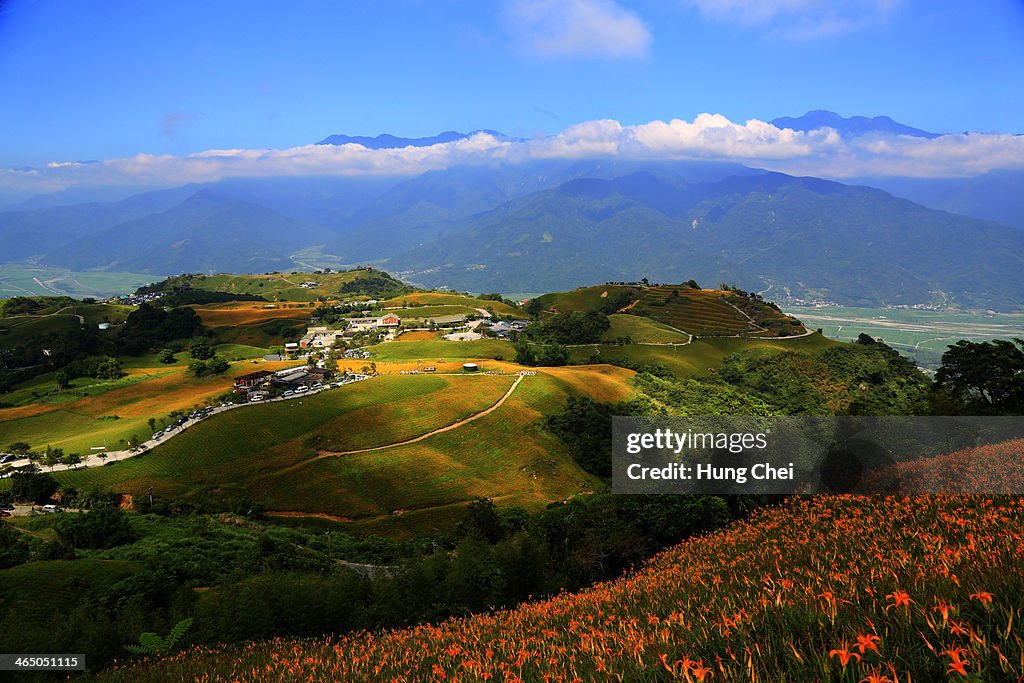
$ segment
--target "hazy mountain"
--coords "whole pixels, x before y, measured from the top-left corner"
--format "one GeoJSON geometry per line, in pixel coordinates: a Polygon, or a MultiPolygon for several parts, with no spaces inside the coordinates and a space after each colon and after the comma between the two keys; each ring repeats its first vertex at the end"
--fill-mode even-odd
{"type": "Polygon", "coordinates": [[[885,190],[897,196],[903,197],[927,206],[986,220],[991,220],[1024,229],[1024,170],[999,170],[969,178],[883,178],[861,179],[861,183],[885,190]]]}
{"type": "Polygon", "coordinates": [[[588,178],[614,178],[646,169],[691,182],[715,180],[734,175],[754,174],[760,172],[736,163],[724,162],[644,162],[613,160],[592,160],[582,161],[546,160],[511,165],[459,167],[430,172],[396,185],[351,219],[349,229],[332,224],[341,234],[327,250],[349,263],[389,258],[414,246],[463,229],[466,220],[475,214],[490,210],[510,200],[542,190],[554,188],[570,180],[588,178]]]}
{"type": "Polygon", "coordinates": [[[164,211],[196,192],[196,186],[186,186],[178,188],[141,193],[117,202],[99,202],[26,210],[0,211],[0,242],[4,247],[1,261],[14,261],[48,253],[56,247],[129,221],[157,212],[164,211]]]}
{"type": "Polygon", "coordinates": [[[837,130],[840,134],[856,136],[871,133],[886,133],[928,138],[936,138],[942,135],[907,126],[897,122],[887,116],[878,116],[870,118],[862,116],[843,117],[836,113],[825,110],[814,110],[798,117],[780,117],[769,122],[779,128],[788,128],[798,131],[807,131],[827,127],[837,130]]]}
{"type": "Polygon", "coordinates": [[[84,237],[47,254],[46,261],[80,269],[99,267],[112,270],[167,274],[186,272],[258,272],[291,268],[290,254],[296,248],[324,243],[332,234],[318,225],[301,222],[259,205],[225,198],[211,190],[201,190],[168,210],[148,215],[84,237]]]}
{"type": "Polygon", "coordinates": [[[453,131],[446,131],[434,136],[417,138],[404,138],[385,133],[373,137],[365,136],[331,135],[315,144],[330,145],[359,144],[369,149],[388,149],[410,147],[424,147],[466,139],[478,133],[485,133],[502,140],[510,140],[514,139],[497,131],[486,129],[482,129],[464,133],[453,131]]]}
{"type": "Polygon", "coordinates": [[[678,281],[691,277],[712,285],[724,280],[780,298],[787,294],[803,298],[820,297],[860,305],[907,304],[944,300],[970,306],[1012,308],[1024,303],[1024,283],[1017,274],[1024,268],[1024,233],[1009,227],[929,209],[875,189],[771,173],[694,183],[644,172],[610,180],[582,180],[517,199],[476,217],[464,229],[399,255],[387,266],[417,283],[473,290],[552,291],[595,281],[640,279],[678,281]]]}

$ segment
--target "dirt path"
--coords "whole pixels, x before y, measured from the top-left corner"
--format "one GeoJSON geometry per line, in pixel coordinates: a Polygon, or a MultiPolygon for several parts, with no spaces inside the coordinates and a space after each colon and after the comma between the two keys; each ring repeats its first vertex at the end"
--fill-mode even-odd
{"type": "Polygon", "coordinates": [[[324,451],[317,455],[317,459],[321,458],[351,455],[380,450],[417,443],[437,434],[453,430],[486,416],[499,408],[511,395],[523,379],[524,375],[519,375],[505,394],[495,403],[487,409],[444,427],[439,428],[416,437],[399,442],[368,448],[337,452],[324,451]]]}

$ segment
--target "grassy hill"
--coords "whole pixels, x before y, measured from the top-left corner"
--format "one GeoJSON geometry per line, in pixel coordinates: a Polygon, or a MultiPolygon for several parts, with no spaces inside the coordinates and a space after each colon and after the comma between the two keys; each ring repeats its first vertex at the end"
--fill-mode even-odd
{"type": "MultiPolygon", "coordinates": [[[[1015,681],[1024,671],[1024,643],[1020,635],[1024,586],[1024,509],[1018,499],[949,494],[945,496],[823,496],[794,499],[719,532],[689,540],[654,558],[635,574],[585,590],[499,612],[406,629],[319,640],[280,640],[219,649],[200,649],[170,658],[106,672],[100,680],[121,683],[207,678],[238,681],[519,680],[715,681],[720,680],[793,681],[1015,681]]],[[[1020,476],[1020,441],[979,451],[973,457],[1001,472],[1008,466],[1020,476]]]]}
{"type": "Polygon", "coordinates": [[[413,292],[383,301],[381,305],[386,308],[426,306],[454,306],[464,310],[458,312],[470,313],[477,312],[476,309],[492,310],[496,315],[523,318],[528,317],[524,312],[501,301],[472,297],[454,293],[440,292],[413,292]]]}
{"type": "Polygon", "coordinates": [[[151,486],[155,495],[170,500],[185,500],[216,509],[247,495],[273,512],[331,516],[365,530],[398,535],[442,527],[459,515],[465,502],[483,496],[533,509],[598,485],[573,463],[558,440],[534,426],[540,416],[558,410],[570,391],[605,400],[628,396],[630,371],[616,368],[562,369],[526,378],[496,411],[470,423],[411,444],[351,455],[330,455],[402,442],[463,420],[494,405],[512,386],[513,376],[463,375],[385,376],[298,400],[244,408],[217,416],[192,428],[145,455],[98,468],[56,473],[61,482],[83,491],[95,486],[134,495],[145,494],[151,486]]]}
{"type": "Polygon", "coordinates": [[[212,275],[197,274],[173,277],[145,288],[146,291],[171,291],[186,285],[192,289],[262,297],[270,301],[312,302],[324,299],[386,298],[412,289],[380,270],[364,268],[328,273],[300,272],[290,273],[279,272],[251,275],[222,274],[212,275]],[[299,286],[307,282],[317,284],[310,288],[299,286]]]}
{"type": "MultiPolygon", "coordinates": [[[[609,314],[617,313],[644,317],[680,332],[702,337],[743,336],[757,337],[793,336],[805,333],[806,329],[796,320],[755,296],[733,290],[695,289],[687,285],[609,285],[605,284],[539,296],[531,305],[543,317],[557,313],[599,311],[609,314]]],[[[650,326],[636,327],[645,324],[618,318],[620,329],[627,325],[638,331],[645,328],[650,334],[650,326]]],[[[613,339],[622,335],[610,333],[606,338],[613,339]]]]}

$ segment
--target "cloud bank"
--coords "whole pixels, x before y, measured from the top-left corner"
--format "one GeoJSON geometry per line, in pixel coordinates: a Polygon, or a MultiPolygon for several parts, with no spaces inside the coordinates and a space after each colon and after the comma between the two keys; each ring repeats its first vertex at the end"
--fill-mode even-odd
{"type": "Polygon", "coordinates": [[[145,154],[93,162],[56,161],[43,168],[0,169],[0,189],[40,194],[76,186],[167,186],[233,177],[390,175],[408,176],[456,165],[523,162],[540,159],[608,158],[661,160],[684,159],[727,160],[787,173],[835,178],[885,176],[930,177],[972,176],[999,169],[1024,169],[1024,136],[974,133],[943,136],[933,139],[887,134],[844,136],[829,127],[801,133],[754,119],[738,124],[721,115],[704,113],[689,121],[677,119],[628,126],[613,120],[595,120],[574,125],[553,136],[523,141],[502,140],[481,132],[467,139],[425,147],[373,150],[357,145],[308,145],[285,149],[220,149],[181,156],[145,154]]]}

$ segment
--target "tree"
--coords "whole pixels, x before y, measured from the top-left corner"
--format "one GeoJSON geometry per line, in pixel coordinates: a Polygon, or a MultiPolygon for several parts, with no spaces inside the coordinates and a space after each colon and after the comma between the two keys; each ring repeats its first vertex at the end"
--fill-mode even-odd
{"type": "Polygon", "coordinates": [[[19,441],[9,444],[8,449],[11,453],[21,455],[27,455],[31,450],[31,446],[26,442],[19,441]]]}
{"type": "Polygon", "coordinates": [[[974,342],[962,340],[949,347],[942,357],[942,365],[935,375],[935,386],[940,391],[946,392],[960,413],[976,413],[988,415],[1020,415],[1024,410],[1024,340],[1017,338],[1012,341],[998,340],[987,342],[974,342]]]}
{"type": "Polygon", "coordinates": [[[57,391],[64,391],[69,387],[71,378],[70,372],[66,369],[62,369],[57,372],[55,377],[56,381],[56,387],[57,391]]]}
{"type": "Polygon", "coordinates": [[[87,513],[70,514],[62,518],[55,527],[61,541],[75,548],[92,549],[110,548],[132,542],[136,537],[126,513],[118,508],[110,506],[95,508],[87,513]]]}
{"type": "Polygon", "coordinates": [[[206,360],[211,359],[214,355],[214,350],[205,340],[197,340],[192,343],[190,350],[190,355],[193,359],[202,360],[206,360]]]}
{"type": "Polygon", "coordinates": [[[175,354],[173,350],[164,348],[160,351],[159,356],[159,361],[164,364],[171,364],[176,362],[175,354]]]}
{"type": "Polygon", "coordinates": [[[150,429],[151,433],[155,433],[156,429],[156,419],[152,417],[148,418],[147,423],[150,429]]]}
{"type": "Polygon", "coordinates": [[[71,453],[64,456],[61,461],[64,464],[70,467],[74,468],[83,461],[83,456],[78,453],[71,453]]]}
{"type": "Polygon", "coordinates": [[[13,500],[24,501],[29,501],[36,504],[46,504],[58,489],[58,482],[49,474],[29,472],[29,473],[16,472],[11,477],[11,496],[13,500]]]}
{"type": "Polygon", "coordinates": [[[215,356],[207,361],[207,369],[208,373],[218,375],[222,374],[230,368],[230,364],[224,359],[218,356],[215,356]]]}

